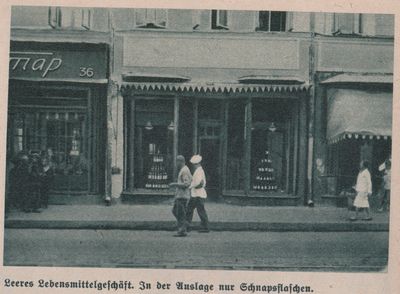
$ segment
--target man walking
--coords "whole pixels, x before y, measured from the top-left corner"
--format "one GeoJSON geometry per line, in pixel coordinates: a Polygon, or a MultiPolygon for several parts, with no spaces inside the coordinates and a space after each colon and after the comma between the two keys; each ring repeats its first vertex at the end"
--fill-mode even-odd
{"type": "Polygon", "coordinates": [[[194,167],[194,172],[191,184],[190,185],[191,197],[188,204],[187,211],[187,220],[189,224],[192,222],[193,214],[196,208],[201,221],[201,228],[198,232],[205,233],[209,233],[208,221],[208,217],[204,205],[207,195],[205,188],[206,186],[206,179],[204,171],[201,165],[202,157],[199,155],[194,155],[190,161],[194,167]]]}
{"type": "Polygon", "coordinates": [[[190,197],[190,192],[189,187],[193,178],[189,169],[185,163],[185,158],[181,155],[177,155],[176,161],[177,167],[179,171],[177,179],[177,182],[170,184],[170,187],[174,187],[176,189],[175,193],[175,197],[174,204],[172,211],[173,214],[177,220],[178,228],[178,233],[173,236],[180,237],[185,237],[187,234],[187,230],[186,211],[187,203],[190,197]]]}

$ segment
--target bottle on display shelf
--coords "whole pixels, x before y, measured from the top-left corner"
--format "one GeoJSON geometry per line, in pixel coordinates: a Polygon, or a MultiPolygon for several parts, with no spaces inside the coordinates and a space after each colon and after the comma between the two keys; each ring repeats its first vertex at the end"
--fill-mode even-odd
{"type": "Polygon", "coordinates": [[[270,155],[270,153],[267,149],[265,152],[265,157],[260,159],[256,170],[257,171],[253,181],[253,190],[264,191],[276,191],[277,189],[276,181],[274,173],[274,169],[272,165],[272,161],[270,155]]]}
{"type": "Polygon", "coordinates": [[[153,154],[151,161],[152,163],[149,171],[147,177],[147,182],[145,185],[146,188],[151,189],[166,189],[169,187],[168,184],[168,176],[166,170],[165,164],[164,163],[164,159],[163,155],[158,152],[156,153],[158,154],[153,154]]]}

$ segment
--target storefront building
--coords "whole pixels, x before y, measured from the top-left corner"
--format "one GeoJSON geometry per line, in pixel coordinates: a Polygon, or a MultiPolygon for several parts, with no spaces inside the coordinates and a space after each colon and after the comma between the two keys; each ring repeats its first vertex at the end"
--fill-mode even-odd
{"type": "MultiPolygon", "coordinates": [[[[24,9],[17,9],[13,12],[22,18],[14,19],[10,48],[9,78],[7,152],[8,164],[21,152],[29,154],[36,153],[46,155],[50,160],[55,173],[50,200],[50,203],[90,203],[102,201],[105,195],[106,177],[107,119],[107,105],[109,66],[109,39],[106,33],[97,33],[73,27],[68,30],[60,30],[51,27],[33,30],[15,25],[23,22],[24,9]]],[[[45,7],[33,8],[33,13],[48,15],[50,24],[50,17],[65,12],[45,7]]],[[[88,27],[94,22],[93,18],[89,18],[88,27]]],[[[76,19],[84,21],[74,13],[76,19]]],[[[83,10],[76,10],[83,15],[83,10]]],[[[63,20],[68,20],[65,14],[63,20]]]]}
{"type": "Polygon", "coordinates": [[[316,114],[317,120],[316,126],[315,189],[314,194],[318,202],[342,206],[347,205],[346,192],[350,192],[355,184],[361,161],[366,160],[370,163],[370,169],[372,180],[373,194],[379,193],[382,186],[382,172],[378,167],[384,162],[391,157],[392,144],[391,137],[392,133],[393,73],[393,39],[381,35],[380,39],[367,37],[354,39],[350,42],[344,38],[334,38],[321,37],[317,39],[319,50],[319,60],[317,66],[316,82],[317,100],[316,114]],[[342,52],[347,52],[344,57],[342,52]]]}
{"type": "MultiPolygon", "coordinates": [[[[307,159],[308,129],[307,123],[309,98],[308,67],[309,36],[303,33],[284,33],[261,38],[262,33],[240,33],[201,31],[166,31],[150,29],[116,32],[113,79],[119,90],[114,102],[120,111],[114,114],[122,128],[118,128],[119,136],[124,138],[113,148],[119,148],[125,156],[118,161],[124,172],[122,177],[116,173],[112,177],[122,182],[121,192],[113,189],[116,194],[121,193],[124,200],[166,199],[174,194],[167,184],[174,180],[176,174],[175,157],[181,153],[188,161],[193,154],[201,154],[207,178],[207,191],[211,200],[218,201],[272,205],[297,205],[305,202],[307,159]]],[[[176,16],[168,10],[170,23],[182,16],[181,10],[176,16]]],[[[242,20],[241,15],[232,15],[232,23],[242,20]]],[[[207,12],[203,11],[201,17],[207,17],[207,12]]]]}
{"type": "Polygon", "coordinates": [[[341,191],[349,186],[355,177],[360,159],[370,159],[374,170],[391,152],[391,129],[393,54],[393,15],[256,11],[146,9],[118,9],[51,7],[13,7],[11,37],[9,104],[8,159],[20,151],[38,150],[52,153],[57,167],[56,193],[67,195],[94,195],[97,200],[131,201],[144,202],[169,199],[174,193],[167,185],[177,177],[175,158],[179,153],[188,161],[193,154],[202,154],[210,200],[259,205],[340,205],[341,191]],[[352,107],[359,110],[355,116],[352,107]]]}
{"type": "Polygon", "coordinates": [[[137,9],[130,11],[113,10],[114,19],[130,19],[129,23],[116,20],[113,80],[116,86],[113,113],[118,128],[112,151],[125,156],[113,157],[113,194],[127,200],[165,199],[173,193],[167,186],[177,172],[173,159],[181,153],[188,159],[194,154],[201,153],[208,181],[208,189],[211,199],[246,204],[280,205],[299,205],[312,203],[337,205],[343,176],[357,171],[359,160],[346,172],[342,166],[334,172],[333,163],[341,161],[350,163],[356,151],[361,157],[368,153],[374,165],[390,153],[391,84],[388,80],[392,74],[393,54],[393,16],[352,14],[236,11],[190,11],[137,9]],[[334,131],[333,120],[357,126],[355,121],[350,122],[352,115],[335,110],[342,96],[365,97],[366,100],[342,98],[350,105],[364,106],[364,112],[378,118],[380,113],[374,113],[374,106],[380,105],[385,109],[384,130],[378,131],[372,126],[349,133],[345,125],[334,131]],[[344,143],[346,150],[339,151],[340,160],[333,159],[337,138],[362,135],[358,143],[344,143]],[[374,151],[365,151],[361,140],[374,142],[374,151]],[[342,81],[328,80],[340,74],[351,75],[351,79],[342,81]],[[320,182],[335,181],[335,192],[329,191],[329,185],[320,182]],[[336,98],[328,99],[337,90],[336,98]],[[373,75],[369,80],[364,75],[373,75]]]}

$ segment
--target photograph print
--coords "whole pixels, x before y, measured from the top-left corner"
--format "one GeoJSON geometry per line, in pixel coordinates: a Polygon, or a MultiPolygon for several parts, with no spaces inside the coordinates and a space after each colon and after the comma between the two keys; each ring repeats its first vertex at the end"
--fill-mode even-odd
{"type": "Polygon", "coordinates": [[[4,266],[99,267],[283,271],[378,272],[387,271],[391,178],[394,29],[394,14],[277,11],[273,10],[222,10],[13,6],[11,10],[7,123],[4,266]]]}

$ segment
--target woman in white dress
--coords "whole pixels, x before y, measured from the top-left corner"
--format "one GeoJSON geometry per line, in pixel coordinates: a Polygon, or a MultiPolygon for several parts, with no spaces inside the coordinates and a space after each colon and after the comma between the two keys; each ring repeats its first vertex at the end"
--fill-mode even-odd
{"type": "Polygon", "coordinates": [[[350,218],[351,221],[354,221],[358,219],[358,215],[359,211],[364,210],[364,218],[361,220],[372,220],[372,216],[371,218],[370,214],[369,198],[372,194],[372,187],[371,176],[369,170],[369,162],[364,160],[360,162],[360,170],[358,174],[357,181],[355,188],[357,192],[353,205],[355,206],[355,215],[350,218]]]}

